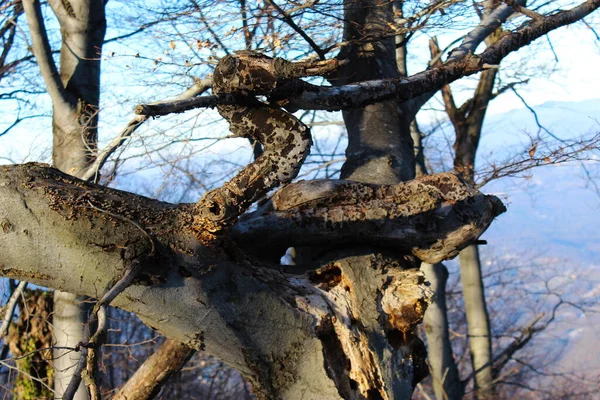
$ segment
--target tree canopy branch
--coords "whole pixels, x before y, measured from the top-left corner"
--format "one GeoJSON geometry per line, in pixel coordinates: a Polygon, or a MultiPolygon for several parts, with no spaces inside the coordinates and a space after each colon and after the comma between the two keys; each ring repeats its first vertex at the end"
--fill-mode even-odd
{"type": "MultiPolygon", "coordinates": [[[[512,32],[504,32],[498,41],[479,54],[466,53],[462,58],[452,54],[451,60],[438,67],[432,68],[406,78],[366,81],[332,87],[328,86],[316,86],[300,80],[293,80],[276,88],[271,95],[279,104],[292,109],[321,110],[333,111],[351,108],[357,108],[390,99],[405,101],[429,92],[438,90],[443,86],[466,76],[494,67],[507,55],[524,47],[555,29],[578,21],[595,10],[600,6],[600,0],[589,0],[576,7],[533,21],[512,32]]],[[[136,113],[147,115],[165,115],[172,112],[181,112],[200,107],[214,107],[219,104],[234,104],[244,101],[231,95],[226,94],[219,96],[208,96],[154,107],[147,105],[141,105],[136,108],[136,113]]]]}

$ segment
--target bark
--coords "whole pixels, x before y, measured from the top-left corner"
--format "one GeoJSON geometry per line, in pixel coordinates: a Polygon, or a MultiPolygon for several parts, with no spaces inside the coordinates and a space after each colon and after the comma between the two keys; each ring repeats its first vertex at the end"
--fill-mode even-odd
{"type": "Polygon", "coordinates": [[[444,173],[420,178],[395,185],[371,185],[350,181],[303,181],[291,184],[280,190],[271,198],[271,202],[257,212],[246,215],[234,226],[233,233],[245,250],[262,257],[270,253],[279,257],[289,245],[310,246],[325,242],[331,245],[374,245],[391,248],[406,254],[411,254],[426,262],[435,263],[456,256],[465,244],[471,243],[479,237],[497,215],[504,211],[502,203],[494,196],[486,196],[472,189],[454,173],[444,173]]]}
{"type": "Polygon", "coordinates": [[[463,250],[460,255],[461,277],[467,319],[469,344],[474,375],[475,389],[478,397],[488,398],[493,396],[493,391],[491,331],[489,317],[487,310],[478,248],[475,244],[463,250]]]}
{"type": "MultiPolygon", "coordinates": [[[[421,321],[425,307],[415,307],[414,302],[409,300],[415,296],[413,289],[407,287],[390,299],[386,293],[376,294],[381,270],[409,268],[405,271],[417,271],[418,262],[399,253],[388,255],[379,254],[381,249],[360,241],[370,235],[359,235],[344,245],[355,244],[355,249],[335,250],[334,234],[327,237],[328,250],[320,254],[318,248],[299,252],[308,253],[322,264],[333,265],[351,278],[344,286],[346,291],[339,299],[339,304],[357,304],[350,313],[352,321],[360,314],[362,323],[355,325],[355,334],[362,339],[364,352],[370,352],[379,366],[378,371],[369,372],[381,380],[367,391],[368,398],[380,398],[409,399],[417,383],[427,375],[426,354],[422,341],[415,334],[413,322],[421,321]],[[388,318],[380,319],[378,308],[389,313],[388,318]],[[382,299],[379,307],[371,300],[376,297],[382,299]]],[[[364,183],[393,185],[414,177],[413,143],[407,129],[414,116],[405,105],[394,99],[344,111],[343,116],[348,135],[347,159],[341,170],[341,178],[364,183]]],[[[395,38],[389,33],[393,22],[392,2],[379,0],[345,0],[344,5],[344,40],[351,44],[341,51],[337,58],[347,60],[330,80],[336,86],[371,79],[399,78],[395,55],[395,38]]],[[[378,213],[377,202],[385,197],[369,191],[367,184],[343,183],[320,189],[318,197],[298,198],[297,193],[306,193],[304,188],[285,192],[274,201],[274,207],[295,207],[306,200],[307,209],[319,212],[320,207],[327,207],[328,201],[321,201],[330,193],[340,197],[342,206],[347,205],[347,214],[357,221],[363,213],[368,218],[385,219],[387,215],[401,215],[395,211],[378,213]],[[354,201],[344,191],[353,187],[364,192],[371,201],[364,209],[359,205],[362,200],[354,201]]],[[[336,225],[334,213],[323,215],[321,226],[336,225]]],[[[343,398],[348,398],[349,389],[341,392],[343,398]]],[[[390,281],[390,289],[399,283],[390,281]]],[[[341,222],[351,230],[352,224],[341,222]]],[[[390,187],[380,187],[385,193],[390,187]]]]}
{"type": "Polygon", "coordinates": [[[433,381],[434,392],[437,399],[459,400],[464,396],[464,387],[461,381],[453,353],[449,334],[446,299],[446,284],[448,276],[448,271],[444,265],[423,263],[421,267],[426,279],[430,284],[430,288],[435,295],[425,314],[424,323],[424,328],[427,337],[429,366],[433,381]]]}
{"type": "MultiPolygon", "coordinates": [[[[38,0],[24,0],[23,4],[27,17],[33,44],[33,50],[53,105],[53,164],[56,168],[75,176],[83,177],[96,155],[98,118],[100,89],[100,61],[106,26],[103,0],[83,1],[85,0],[50,1],[49,3],[60,24],[62,44],[60,55],[60,67],[58,71],[52,57],[43,18],[38,0]]],[[[54,295],[55,361],[56,374],[55,381],[55,398],[61,398],[70,380],[79,356],[76,352],[62,350],[58,348],[75,347],[82,339],[82,330],[86,317],[82,299],[70,293],[56,291],[54,295]]],[[[76,394],[76,399],[86,399],[87,395],[82,384],[76,394]]]]}
{"type": "MultiPolygon", "coordinates": [[[[399,101],[393,99],[368,105],[363,108],[344,110],[343,115],[348,134],[348,146],[346,152],[346,159],[341,172],[341,178],[370,183],[391,184],[414,178],[412,138],[404,133],[415,116],[399,101]]],[[[342,49],[337,58],[350,61],[338,69],[336,76],[329,80],[335,85],[344,85],[376,79],[396,79],[400,77],[396,61],[395,40],[390,28],[393,24],[393,2],[382,0],[345,0],[344,5],[344,19],[351,22],[344,25],[344,40],[354,43],[342,49]]]]}
{"type": "Polygon", "coordinates": [[[97,134],[100,88],[100,67],[101,53],[106,27],[103,0],[75,0],[65,1],[53,0],[49,2],[60,23],[62,40],[59,71],[61,84],[64,89],[63,98],[69,107],[53,110],[53,165],[74,176],[81,176],[94,158],[97,147],[97,134]]]}
{"type": "Polygon", "coordinates": [[[119,390],[112,398],[112,400],[141,400],[152,399],[159,393],[161,388],[168,379],[179,371],[192,356],[195,350],[179,342],[173,340],[167,339],[138,369],[134,374],[119,390]]]}
{"type": "Polygon", "coordinates": [[[3,167],[0,176],[0,212],[7,222],[0,245],[0,271],[2,275],[95,298],[120,277],[125,263],[134,258],[142,264],[143,272],[138,281],[116,298],[112,304],[137,314],[146,323],[166,336],[197,350],[204,349],[236,368],[252,383],[257,394],[264,398],[369,398],[377,393],[384,398],[408,398],[407,391],[423,373],[415,352],[420,347],[410,332],[422,316],[428,295],[422,276],[417,270],[402,268],[415,262],[410,256],[400,257],[400,263],[381,256],[369,256],[370,263],[366,266],[352,255],[340,256],[314,272],[301,275],[289,275],[246,256],[233,245],[226,230],[199,236],[194,221],[195,207],[187,205],[176,206],[83,182],[53,169],[28,164],[23,166],[3,167]],[[368,306],[372,312],[361,311],[368,306]]]}

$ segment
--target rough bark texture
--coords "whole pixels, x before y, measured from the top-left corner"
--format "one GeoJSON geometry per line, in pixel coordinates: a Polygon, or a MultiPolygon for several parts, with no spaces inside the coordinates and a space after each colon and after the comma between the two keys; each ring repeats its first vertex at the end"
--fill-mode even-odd
{"type": "MultiPolygon", "coordinates": [[[[263,146],[263,152],[258,158],[222,187],[209,192],[199,202],[197,206],[199,218],[197,222],[201,229],[208,224],[225,225],[230,223],[242,213],[255,201],[266,194],[270,189],[280,184],[289,182],[296,176],[309,151],[312,142],[309,128],[291,114],[274,105],[265,104],[252,97],[248,101],[251,105],[217,105],[218,112],[230,123],[230,130],[236,135],[259,141],[263,146]]],[[[335,60],[312,63],[292,63],[279,58],[270,58],[259,53],[243,51],[223,58],[215,70],[213,81],[213,90],[215,94],[232,94],[238,97],[244,97],[260,95],[271,95],[276,88],[302,76],[325,73],[337,67],[339,63],[335,60]]]]}
{"type": "Polygon", "coordinates": [[[194,350],[178,341],[167,339],[138,369],[134,374],[119,390],[112,398],[112,400],[144,400],[154,398],[159,392],[163,384],[172,376],[179,371],[190,358],[194,354],[194,350]]]}
{"type": "MultiPolygon", "coordinates": [[[[49,168],[28,164],[23,166],[2,167],[0,177],[0,213],[6,220],[0,243],[0,274],[83,295],[96,297],[121,276],[125,263],[134,258],[139,259],[143,269],[140,279],[115,299],[115,305],[135,313],[146,323],[171,339],[177,340],[195,349],[204,349],[235,367],[252,382],[258,396],[270,398],[339,398],[342,390],[350,390],[349,398],[369,398],[369,391],[374,390],[384,398],[393,398],[414,383],[417,355],[407,356],[406,340],[411,338],[411,328],[420,320],[428,295],[418,270],[401,270],[401,266],[414,265],[413,259],[400,263],[369,256],[369,265],[359,264],[353,256],[332,257],[339,265],[327,265],[313,273],[293,276],[248,258],[231,243],[226,230],[198,238],[193,218],[195,206],[176,206],[85,183],[49,168]],[[359,312],[368,302],[378,314],[359,312]],[[377,348],[364,338],[380,337],[377,348]],[[153,247],[156,255],[149,256],[153,247]],[[360,287],[361,292],[350,296],[360,287]]],[[[420,348],[410,339],[411,351],[420,348]]]]}
{"type": "Polygon", "coordinates": [[[262,257],[269,253],[280,256],[289,245],[317,245],[325,242],[331,245],[364,245],[368,244],[391,248],[403,253],[412,254],[422,260],[433,263],[456,256],[464,244],[474,242],[496,217],[506,209],[495,196],[486,196],[473,189],[452,172],[419,178],[408,182],[392,185],[372,185],[350,181],[303,181],[291,184],[277,192],[268,204],[254,213],[246,215],[233,228],[234,236],[252,245],[246,247],[241,243],[246,250],[262,257]]]}
{"type": "MultiPolygon", "coordinates": [[[[354,339],[370,357],[361,356],[363,369],[379,379],[369,378],[366,385],[362,380],[352,379],[350,389],[354,386],[365,387],[368,399],[409,399],[417,383],[427,375],[427,369],[424,363],[425,353],[423,343],[415,336],[412,322],[421,321],[425,307],[409,299],[422,298],[411,285],[403,286],[404,279],[386,277],[385,291],[379,283],[381,272],[389,269],[397,273],[416,274],[417,261],[400,253],[381,255],[381,249],[361,242],[357,236],[350,242],[355,245],[354,249],[331,249],[337,244],[334,235],[328,235],[326,247],[306,249],[299,251],[301,258],[312,259],[323,265],[333,265],[351,279],[345,294],[340,292],[337,309],[352,309],[350,321],[361,315],[361,324],[355,323],[353,329],[361,340],[354,339]],[[400,292],[391,297],[386,294],[391,287],[400,292]],[[378,315],[381,311],[390,315],[382,320],[378,315]],[[359,307],[347,307],[355,302],[359,307]],[[377,306],[376,298],[381,300],[377,306]]],[[[343,115],[348,134],[347,160],[342,167],[341,178],[365,183],[393,185],[414,177],[412,139],[407,129],[414,116],[409,113],[404,105],[393,99],[364,107],[344,110],[343,115]]],[[[349,60],[329,79],[335,86],[364,80],[399,77],[395,56],[395,43],[390,31],[392,20],[392,3],[387,1],[345,0],[344,5],[344,39],[351,44],[341,51],[338,58],[349,60]]],[[[377,207],[377,202],[394,190],[384,194],[386,187],[377,195],[377,189],[370,191],[368,185],[343,182],[328,188],[327,182],[320,190],[324,197],[330,194],[341,199],[341,213],[356,218],[361,214],[381,221],[387,214],[400,216],[399,210],[385,210],[377,207]],[[372,201],[363,209],[356,197],[344,192],[352,187],[372,201]]],[[[319,230],[328,226],[344,225],[344,221],[334,218],[335,211],[317,216],[321,221],[319,230]]],[[[277,199],[294,207],[298,206],[296,196],[306,188],[299,191],[292,188],[277,199]]],[[[328,202],[319,195],[307,201],[307,211],[311,204],[318,215],[320,206],[327,209],[328,202]]],[[[339,393],[345,398],[352,398],[346,389],[339,393]]],[[[345,224],[350,232],[353,222],[345,224]]]]}
{"type": "MultiPolygon", "coordinates": [[[[229,228],[251,203],[272,188],[293,179],[311,144],[306,126],[278,107],[295,108],[304,103],[324,109],[353,108],[388,101],[384,104],[346,113],[352,143],[343,177],[392,185],[415,174],[409,126],[413,113],[407,103],[398,103],[462,77],[480,71],[554,28],[575,21],[598,7],[598,0],[591,0],[577,8],[533,23],[507,35],[479,56],[471,55],[409,78],[398,80],[394,56],[394,42],[386,26],[391,20],[391,1],[346,1],[346,38],[353,43],[345,48],[350,65],[331,79],[352,84],[330,88],[315,87],[295,79],[300,76],[327,73],[344,62],[291,63],[254,54],[240,53],[222,59],[215,73],[216,105],[224,96],[230,103],[218,107],[234,133],[261,141],[268,150],[223,187],[208,193],[196,205],[176,206],[86,184],[54,170],[31,165],[2,168],[0,175],[0,212],[6,220],[0,245],[0,274],[96,297],[120,279],[125,266],[137,260],[144,273],[115,300],[115,305],[131,311],[166,336],[196,349],[205,349],[241,371],[252,384],[259,398],[385,399],[410,397],[413,387],[424,375],[422,344],[412,332],[421,319],[429,296],[422,274],[414,268],[419,262],[407,249],[420,248],[414,254],[422,256],[430,250],[421,244],[404,243],[399,253],[362,255],[374,248],[327,252],[307,273],[293,275],[247,256],[231,239],[229,228]],[[363,73],[368,70],[375,78],[396,77],[387,81],[353,82],[370,78],[363,73]],[[268,97],[269,103],[257,101],[257,95],[268,97]]],[[[443,218],[478,221],[478,210],[470,207],[485,196],[474,194],[460,199],[425,191],[410,191],[422,205],[420,193],[426,193],[425,210],[443,218]]],[[[57,82],[46,43],[38,37],[33,48],[46,60],[44,77],[56,108],[70,109],[69,83],[57,82]]],[[[386,194],[389,188],[350,185],[350,194],[326,201],[326,208],[343,208],[365,188],[371,188],[373,201],[399,201],[400,197],[386,194]]],[[[63,25],[75,17],[85,19],[69,1],[52,2],[63,25]]],[[[346,223],[370,219],[377,226],[383,216],[365,214],[349,221],[339,219],[330,232],[343,238],[346,223]]],[[[31,31],[40,33],[39,2],[28,0],[31,31]]],[[[80,107],[86,127],[95,127],[94,117],[87,107],[80,107]]],[[[491,200],[490,215],[502,210],[491,200]]],[[[393,215],[403,216],[403,212],[388,206],[393,215]]],[[[459,249],[474,239],[452,245],[459,249]]],[[[441,238],[435,237],[430,244],[435,247],[441,238]]],[[[92,137],[80,131],[85,141],[92,137]]],[[[296,212],[306,211],[296,203],[296,212]]],[[[345,237],[351,243],[355,236],[345,237]]]]}

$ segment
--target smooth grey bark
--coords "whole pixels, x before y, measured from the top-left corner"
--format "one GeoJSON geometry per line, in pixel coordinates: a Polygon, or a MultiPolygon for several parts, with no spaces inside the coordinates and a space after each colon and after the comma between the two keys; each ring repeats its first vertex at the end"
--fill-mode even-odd
{"type": "MultiPolygon", "coordinates": [[[[392,184],[414,178],[414,164],[413,145],[409,132],[409,126],[415,115],[403,103],[396,100],[388,100],[360,108],[343,111],[343,115],[348,134],[347,160],[342,167],[341,178],[364,182],[384,184],[392,184]]],[[[400,77],[397,65],[395,38],[390,29],[393,24],[393,2],[382,0],[346,0],[344,4],[344,18],[347,22],[344,27],[344,40],[354,43],[343,48],[337,58],[351,61],[339,68],[337,76],[331,80],[335,86],[376,79],[396,79],[400,77]]]]}
{"type": "Polygon", "coordinates": [[[441,263],[437,264],[422,263],[421,267],[426,279],[430,284],[430,288],[434,294],[434,299],[428,307],[424,319],[424,329],[427,337],[429,366],[433,381],[433,386],[436,398],[452,400],[461,399],[464,394],[464,387],[461,381],[453,353],[449,334],[446,297],[446,287],[448,272],[445,266],[441,263]]]}
{"type": "MultiPolygon", "coordinates": [[[[48,1],[60,24],[62,41],[60,56],[60,65],[58,72],[52,57],[38,0],[24,0],[24,4],[33,44],[33,51],[53,104],[53,165],[59,169],[72,175],[82,177],[96,156],[100,84],[100,67],[101,53],[106,27],[103,0],[88,0],[48,1]]],[[[54,291],[54,305],[53,324],[55,339],[54,361],[55,375],[55,398],[60,400],[70,381],[79,357],[79,353],[64,349],[76,347],[83,339],[83,326],[87,318],[86,308],[82,303],[83,299],[71,293],[54,291]]],[[[80,385],[74,398],[78,400],[85,400],[88,396],[82,383],[80,385]]]]}
{"type": "Polygon", "coordinates": [[[485,297],[478,246],[472,245],[461,251],[460,255],[461,275],[461,280],[463,288],[463,294],[467,319],[469,346],[475,379],[475,388],[478,397],[485,398],[493,396],[492,355],[491,329],[485,297]]]}

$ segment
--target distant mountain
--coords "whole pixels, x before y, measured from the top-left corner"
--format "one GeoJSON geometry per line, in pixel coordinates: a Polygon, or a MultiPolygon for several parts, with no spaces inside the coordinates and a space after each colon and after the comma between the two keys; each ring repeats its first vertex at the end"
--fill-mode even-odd
{"type": "MultiPolygon", "coordinates": [[[[579,161],[531,169],[529,178],[506,178],[492,182],[483,188],[484,193],[494,193],[503,199],[509,210],[497,219],[483,236],[490,243],[490,252],[495,257],[512,257],[516,254],[528,253],[539,258],[530,268],[539,270],[532,273],[547,277],[552,271],[571,278],[567,298],[587,301],[597,305],[600,301],[600,202],[600,196],[579,161]]],[[[559,319],[548,334],[551,339],[546,344],[555,350],[559,342],[567,345],[560,363],[552,366],[555,371],[562,369],[579,372],[591,377],[600,372],[600,359],[595,355],[600,344],[600,316],[596,314],[583,314],[569,306],[562,309],[563,318],[559,319]]],[[[534,107],[539,122],[553,134],[564,140],[574,139],[600,131],[600,99],[577,102],[550,102],[534,107]]],[[[536,135],[538,131],[534,116],[528,109],[519,109],[486,118],[480,153],[500,158],[516,149],[526,148],[530,143],[529,135],[536,135]]],[[[597,184],[600,188],[600,150],[596,149],[593,161],[585,161],[585,166],[591,178],[595,178],[597,184]]],[[[560,280],[555,280],[554,285],[561,285],[560,280]]]]}
{"type": "MultiPolygon", "coordinates": [[[[488,184],[483,191],[496,193],[507,200],[509,212],[499,217],[485,235],[490,240],[502,242],[512,242],[527,248],[540,247],[548,254],[577,259],[583,262],[600,264],[600,194],[589,180],[582,165],[586,168],[591,177],[596,179],[596,183],[600,188],[600,150],[595,153],[596,161],[576,162],[535,168],[528,172],[529,178],[505,178],[488,184]]],[[[574,139],[600,132],[600,99],[577,102],[548,102],[534,108],[539,122],[555,135],[564,140],[574,139]]],[[[534,117],[528,109],[518,109],[486,119],[481,145],[483,157],[493,151],[495,157],[502,157],[497,154],[516,149],[511,147],[521,145],[518,149],[525,149],[530,144],[528,134],[536,134],[538,130],[534,117]]]]}
{"type": "MultiPolygon", "coordinates": [[[[484,130],[480,147],[480,153],[484,154],[492,150],[497,150],[499,146],[504,147],[529,143],[529,136],[536,136],[539,128],[536,122],[535,115],[539,123],[551,133],[564,140],[573,139],[594,132],[600,131],[600,99],[573,102],[559,102],[553,101],[532,107],[536,114],[526,108],[512,110],[505,113],[487,116],[484,123],[484,130]]],[[[546,134],[542,129],[542,136],[546,134]]]]}

